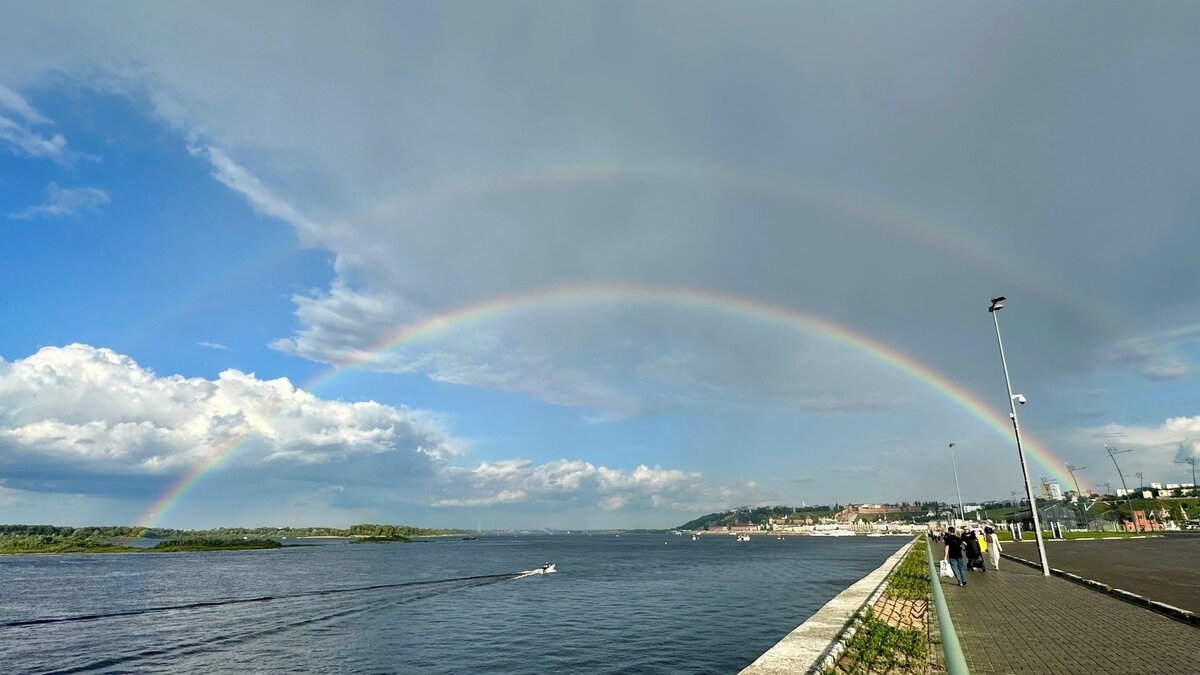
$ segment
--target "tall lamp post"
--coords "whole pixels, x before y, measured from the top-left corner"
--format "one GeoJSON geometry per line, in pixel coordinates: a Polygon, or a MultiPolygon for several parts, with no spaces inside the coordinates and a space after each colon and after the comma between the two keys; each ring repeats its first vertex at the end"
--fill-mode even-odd
{"type": "Polygon", "coordinates": [[[952,459],[952,465],[955,481],[959,507],[959,520],[965,520],[965,517],[959,484],[959,480],[957,474],[955,457],[953,449],[956,444],[951,442],[949,445],[950,452],[952,459]]]}
{"type": "Polygon", "coordinates": [[[1134,526],[1135,533],[1140,531],[1134,514],[1129,491],[1125,482],[1125,476],[1121,471],[1115,457],[1117,454],[1121,454],[1132,451],[1132,449],[1118,450],[1112,448],[1106,444],[1105,448],[1113,462],[1121,479],[1122,486],[1124,490],[1127,504],[1130,509],[1130,516],[1134,526]]]}
{"type": "Polygon", "coordinates": [[[1075,485],[1077,497],[1082,498],[1081,491],[1074,472],[1086,469],[1088,467],[1078,467],[1066,462],[1066,467],[1075,485]]]}
{"type": "Polygon", "coordinates": [[[1068,462],[1066,463],[1066,467],[1074,483],[1076,495],[1076,500],[1081,509],[1085,529],[1087,526],[1086,508],[1082,508],[1084,501],[1075,473],[1076,471],[1080,471],[1088,467],[1078,467],[1068,462]]]}
{"type": "Polygon", "coordinates": [[[1183,460],[1178,460],[1174,463],[1184,463],[1192,465],[1192,475],[1193,479],[1192,483],[1192,487],[1193,493],[1199,486],[1196,485],[1196,476],[1195,471],[1196,457],[1189,457],[1183,460]]]}
{"type": "Polygon", "coordinates": [[[1025,396],[1013,393],[1003,348],[997,313],[1003,306],[1002,302],[1007,299],[1003,296],[992,298],[988,312],[993,316],[1004,376],[1009,397],[1011,419],[1023,476],[1024,484],[1030,507],[1036,543],[1043,575],[1050,576],[1050,570],[1046,555],[1037,506],[1030,481],[1027,464],[1021,442],[1018,419],[1015,406],[1017,402],[1025,404],[1025,396]]]}

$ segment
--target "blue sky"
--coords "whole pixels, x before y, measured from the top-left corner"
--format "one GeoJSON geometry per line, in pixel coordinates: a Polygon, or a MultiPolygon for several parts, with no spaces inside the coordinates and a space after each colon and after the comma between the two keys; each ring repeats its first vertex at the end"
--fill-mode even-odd
{"type": "Polygon", "coordinates": [[[153,5],[133,2],[100,7],[45,4],[17,7],[0,31],[0,302],[0,521],[84,524],[137,522],[172,485],[224,455],[202,479],[152,518],[160,525],[351,523],[365,520],[490,527],[670,526],[711,510],[746,504],[951,498],[946,447],[953,440],[971,499],[1004,498],[1021,483],[1013,442],[922,380],[832,336],[725,307],[607,297],[520,306],[449,326],[366,358],[387,335],[469,306],[563,288],[629,286],[723,294],[818,318],[927,365],[1004,415],[1006,402],[986,300],[997,293],[1012,298],[1001,318],[1016,387],[1028,396],[1022,426],[1057,458],[1033,475],[1061,476],[1061,461],[1085,466],[1084,483],[1117,482],[1102,445],[1131,447],[1126,470],[1171,483],[1191,480],[1180,460],[1200,454],[1197,366],[1200,350],[1195,275],[1200,96],[1189,84],[1200,63],[1197,8],[1096,3],[1086,14],[1022,3],[996,7],[783,4],[758,6],[506,3],[482,8],[361,3],[345,13],[317,5],[153,5]]]}

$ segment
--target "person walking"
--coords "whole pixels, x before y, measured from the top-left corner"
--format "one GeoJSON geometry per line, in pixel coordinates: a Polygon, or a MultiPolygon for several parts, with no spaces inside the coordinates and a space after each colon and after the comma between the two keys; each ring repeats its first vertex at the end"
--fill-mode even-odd
{"type": "Polygon", "coordinates": [[[998,564],[1002,550],[997,535],[992,527],[985,527],[985,541],[987,545],[987,554],[993,570],[998,571],[998,564]]]}
{"type": "Polygon", "coordinates": [[[947,531],[943,538],[945,549],[943,559],[948,561],[959,586],[966,586],[964,569],[963,552],[963,541],[956,533],[956,529],[952,526],[947,528],[947,531]]]}

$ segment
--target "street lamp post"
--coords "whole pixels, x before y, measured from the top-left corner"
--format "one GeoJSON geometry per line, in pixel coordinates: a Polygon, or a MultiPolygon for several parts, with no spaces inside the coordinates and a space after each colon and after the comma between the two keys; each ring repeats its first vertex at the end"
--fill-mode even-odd
{"type": "Polygon", "coordinates": [[[1086,508],[1083,508],[1084,499],[1081,492],[1075,473],[1076,471],[1080,471],[1088,467],[1077,467],[1070,463],[1066,463],[1066,467],[1072,479],[1075,486],[1076,496],[1076,500],[1080,507],[1083,515],[1084,527],[1087,527],[1087,521],[1086,508]]]}
{"type": "Polygon", "coordinates": [[[993,317],[1006,385],[1009,397],[1010,413],[1027,496],[1029,501],[1036,543],[1043,575],[1050,576],[1050,569],[1047,560],[1037,507],[1029,477],[1028,468],[1021,443],[1018,419],[1015,406],[1018,400],[1024,405],[1025,401],[1024,396],[1013,393],[1003,348],[997,313],[1003,307],[1004,295],[992,298],[988,311],[993,317]]]}
{"type": "Polygon", "coordinates": [[[1193,479],[1192,484],[1192,489],[1194,493],[1199,486],[1196,485],[1196,476],[1195,471],[1196,457],[1189,457],[1182,460],[1176,460],[1175,463],[1184,463],[1192,465],[1192,475],[1193,479]]]}
{"type": "Polygon", "coordinates": [[[1082,498],[1081,491],[1077,480],[1075,476],[1075,471],[1080,471],[1088,467],[1078,467],[1066,462],[1066,467],[1075,485],[1077,497],[1082,498]]]}
{"type": "Polygon", "coordinates": [[[955,456],[953,450],[955,443],[950,443],[949,446],[952,459],[952,465],[955,481],[959,507],[959,520],[965,520],[965,517],[959,484],[959,480],[957,474],[955,456]]]}
{"type": "Polygon", "coordinates": [[[1132,451],[1132,449],[1120,450],[1115,450],[1106,444],[1105,448],[1113,462],[1121,479],[1122,486],[1124,490],[1127,504],[1130,509],[1130,517],[1134,525],[1135,533],[1140,531],[1133,511],[1132,503],[1130,497],[1130,493],[1125,482],[1125,476],[1121,471],[1115,457],[1117,454],[1121,454],[1132,451]]]}

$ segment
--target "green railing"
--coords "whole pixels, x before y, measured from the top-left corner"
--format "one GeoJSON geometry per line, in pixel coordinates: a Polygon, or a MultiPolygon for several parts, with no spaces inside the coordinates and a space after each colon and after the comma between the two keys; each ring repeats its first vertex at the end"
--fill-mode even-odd
{"type": "Polygon", "coordinates": [[[960,645],[941,586],[940,575],[932,551],[934,542],[926,536],[926,547],[929,570],[931,577],[931,588],[939,626],[946,668],[948,675],[969,675],[964,654],[960,645]]]}

